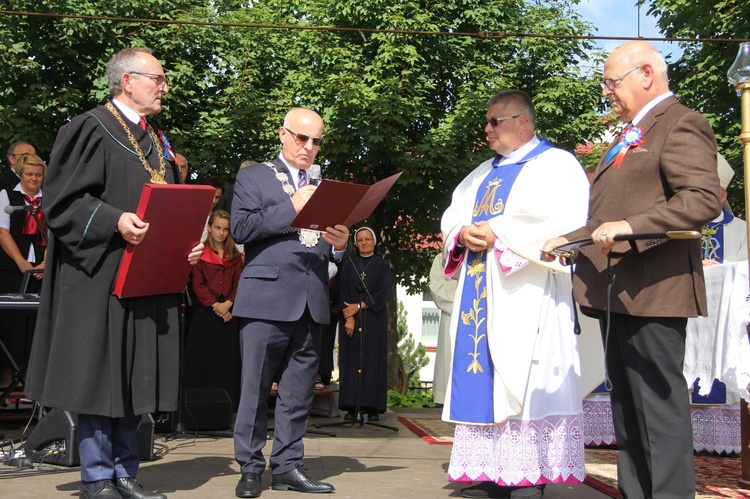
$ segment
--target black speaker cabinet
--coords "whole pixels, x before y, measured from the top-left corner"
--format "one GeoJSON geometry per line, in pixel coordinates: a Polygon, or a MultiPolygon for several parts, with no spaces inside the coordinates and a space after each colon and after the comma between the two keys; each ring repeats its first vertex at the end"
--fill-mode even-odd
{"type": "Polygon", "coordinates": [[[231,425],[231,399],[224,388],[187,388],[185,392],[185,398],[182,409],[182,423],[186,430],[200,431],[223,430],[229,429],[231,425]]]}
{"type": "MultiPolygon", "coordinates": [[[[77,414],[52,408],[43,418],[39,420],[35,428],[24,443],[23,447],[26,456],[34,461],[69,466],[78,466],[80,462],[76,440],[77,414]]],[[[154,421],[150,414],[142,416],[137,438],[140,458],[142,461],[154,459],[154,421]]]]}

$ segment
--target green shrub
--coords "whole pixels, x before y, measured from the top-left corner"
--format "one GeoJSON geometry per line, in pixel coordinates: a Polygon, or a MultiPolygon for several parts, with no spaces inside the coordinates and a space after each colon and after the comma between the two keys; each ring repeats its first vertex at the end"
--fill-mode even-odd
{"type": "Polygon", "coordinates": [[[406,394],[401,394],[400,392],[393,390],[389,390],[387,393],[388,407],[404,407],[431,408],[436,406],[434,400],[432,390],[427,390],[409,389],[406,394]]]}
{"type": "Polygon", "coordinates": [[[426,348],[420,343],[416,343],[414,338],[408,330],[407,321],[407,313],[402,302],[399,300],[397,315],[398,347],[398,352],[401,359],[406,377],[406,381],[405,388],[415,386],[419,386],[420,380],[420,370],[429,364],[429,358],[426,353],[426,348]]]}

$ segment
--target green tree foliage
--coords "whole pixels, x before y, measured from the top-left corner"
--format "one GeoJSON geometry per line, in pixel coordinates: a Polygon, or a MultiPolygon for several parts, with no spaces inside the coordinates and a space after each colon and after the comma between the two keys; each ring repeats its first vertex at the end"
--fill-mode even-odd
{"type": "Polygon", "coordinates": [[[230,181],[241,159],[268,160],[278,149],[278,128],[287,109],[300,105],[318,109],[326,122],[327,143],[319,155],[326,177],[370,183],[402,170],[402,179],[368,222],[380,234],[380,251],[394,266],[397,281],[417,290],[430,264],[431,246],[439,242],[439,222],[453,188],[467,172],[492,154],[485,145],[482,125],[488,97],[505,88],[520,88],[532,95],[538,107],[538,132],[566,148],[598,135],[601,101],[595,79],[580,74],[577,68],[590,48],[589,42],[561,38],[494,36],[499,33],[542,33],[550,35],[585,35],[589,29],[563,1],[525,1],[485,2],[478,0],[427,1],[355,0],[264,1],[128,0],[105,2],[94,0],[12,0],[13,11],[162,20],[171,22],[153,23],[0,14],[0,96],[0,143],[5,144],[24,136],[48,155],[57,129],[70,118],[108,98],[104,68],[109,57],[124,46],[152,46],[168,72],[170,88],[162,114],[151,120],[169,132],[174,149],[184,153],[197,174],[216,174],[230,181]],[[243,23],[256,25],[363,29],[359,31],[236,27],[243,23]],[[235,27],[198,24],[175,24],[171,21],[233,23],[235,27]],[[446,36],[451,33],[487,33],[487,37],[446,36]],[[439,32],[443,35],[406,33],[410,31],[439,32]]]}
{"type": "MultiPolygon", "coordinates": [[[[414,290],[420,289],[434,253],[431,247],[439,242],[439,220],[448,205],[453,188],[472,168],[493,154],[484,143],[483,123],[487,100],[495,91],[519,87],[533,96],[539,108],[538,127],[541,133],[560,144],[571,148],[584,136],[596,135],[599,124],[594,111],[601,101],[596,81],[581,76],[577,70],[577,59],[585,57],[586,44],[577,41],[528,37],[479,38],[364,32],[295,32],[285,45],[297,56],[298,68],[281,83],[289,94],[322,111],[330,141],[321,153],[326,175],[368,183],[403,170],[402,178],[369,222],[379,233],[379,252],[392,262],[398,282],[414,290]]],[[[300,19],[313,23],[349,28],[432,31],[446,33],[544,32],[564,35],[583,34],[586,27],[565,10],[566,3],[453,1],[441,2],[374,0],[369,1],[341,0],[334,2],[305,2],[305,12],[290,8],[282,22],[293,23],[300,19]],[[322,22],[313,21],[318,14],[322,22]]]]}
{"type": "MultiPolygon", "coordinates": [[[[744,213],[744,184],[742,172],[742,147],[738,140],[740,129],[740,101],[734,88],[728,83],[726,74],[736,57],[739,46],[738,42],[680,42],[683,53],[679,60],[670,62],[670,85],[683,103],[705,115],[716,133],[719,149],[736,171],[730,191],[730,202],[737,213],[744,213]]],[[[736,38],[747,38],[750,31],[750,3],[738,0],[642,0],[641,4],[648,4],[648,12],[656,17],[661,31],[666,37],[675,38],[727,39],[736,38]]]]}
{"type": "MultiPolygon", "coordinates": [[[[316,109],[326,121],[326,142],[318,157],[327,178],[369,183],[403,171],[400,181],[367,222],[379,235],[378,252],[393,264],[395,281],[414,291],[421,290],[439,240],[440,219],[458,182],[482,161],[494,155],[486,146],[483,125],[488,97],[503,89],[518,88],[530,94],[537,105],[539,134],[570,150],[579,142],[598,139],[603,127],[599,116],[603,110],[597,75],[582,74],[578,67],[590,67],[591,41],[569,38],[588,35],[591,29],[569,7],[578,0],[505,0],[497,3],[480,0],[213,0],[10,0],[9,10],[41,13],[164,20],[160,23],[0,14],[0,144],[24,137],[48,155],[58,128],[72,117],[104,101],[108,96],[104,69],[107,59],[122,47],[152,46],[168,73],[169,90],[162,113],[151,122],[168,131],[175,151],[185,154],[194,173],[218,175],[229,182],[242,159],[269,160],[278,150],[278,129],[287,110],[298,105],[316,109]]],[[[389,345],[395,348],[395,307],[390,307],[389,345]]]]}

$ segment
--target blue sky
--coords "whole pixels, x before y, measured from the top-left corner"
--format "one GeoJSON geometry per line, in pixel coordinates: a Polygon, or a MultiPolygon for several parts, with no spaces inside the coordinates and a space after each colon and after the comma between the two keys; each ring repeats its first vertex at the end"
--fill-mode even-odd
{"type": "MultiPolygon", "coordinates": [[[[575,8],[586,20],[592,22],[596,28],[594,34],[599,36],[648,37],[662,37],[656,25],[656,19],[646,15],[648,7],[644,6],[638,11],[635,0],[582,0],[575,8]]],[[[660,43],[650,42],[666,57],[671,53],[669,61],[674,62],[682,52],[676,43],[658,42],[660,43]]],[[[599,40],[595,42],[607,52],[624,43],[624,41],[610,40],[599,40]]]]}

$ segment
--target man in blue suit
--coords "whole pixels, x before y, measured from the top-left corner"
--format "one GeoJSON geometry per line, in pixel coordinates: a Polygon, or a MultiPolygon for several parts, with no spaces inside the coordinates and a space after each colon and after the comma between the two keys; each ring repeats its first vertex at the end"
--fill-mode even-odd
{"type": "Polygon", "coordinates": [[[237,176],[232,209],[232,231],[236,242],[245,244],[246,260],[232,313],[240,319],[240,335],[242,362],[241,397],[234,429],[235,457],[241,468],[242,476],[235,492],[237,497],[259,497],[261,492],[261,475],[267,465],[261,450],[266,442],[268,398],[274,378],[278,376],[278,395],[275,408],[274,444],[270,459],[272,474],[272,489],[319,493],[334,491],[333,485],[313,480],[302,465],[304,450],[302,442],[313,398],[315,379],[318,367],[322,326],[329,323],[328,277],[327,272],[329,259],[340,260],[347,245],[350,230],[342,224],[327,228],[323,233],[296,229],[288,226],[316,189],[308,183],[307,172],[323,142],[323,121],[317,113],[309,109],[297,108],[289,111],[279,132],[282,151],[273,162],[262,163],[240,170],[237,176]]]}

